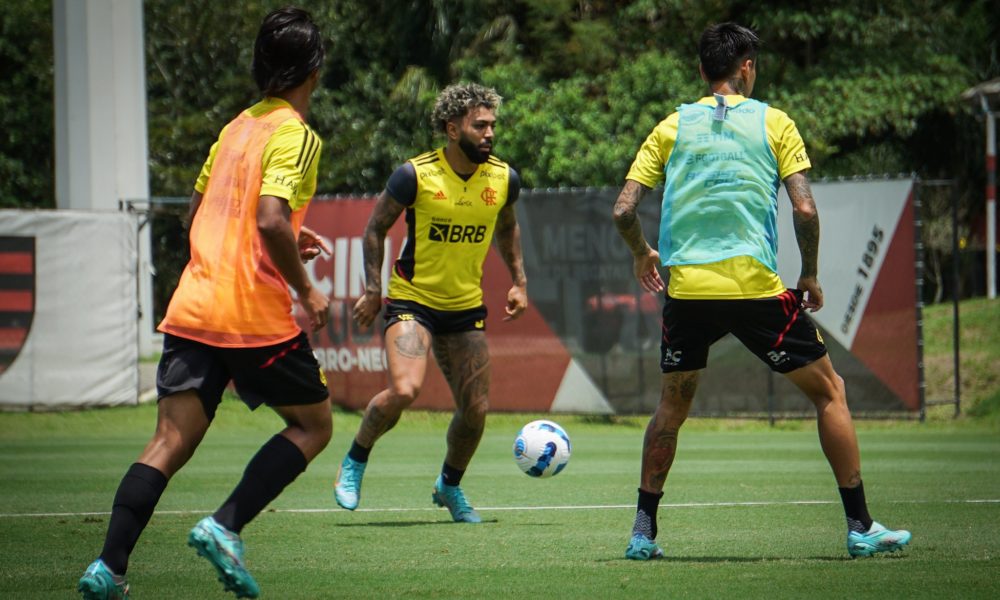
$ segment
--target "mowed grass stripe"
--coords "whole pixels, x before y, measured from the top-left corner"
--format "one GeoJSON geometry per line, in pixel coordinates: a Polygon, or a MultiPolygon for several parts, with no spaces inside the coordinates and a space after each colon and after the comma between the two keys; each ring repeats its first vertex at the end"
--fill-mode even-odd
{"type": "MultiPolygon", "coordinates": [[[[741,507],[822,505],[839,504],[839,502],[826,500],[789,500],[768,502],[758,501],[742,502],[672,503],[661,502],[660,509],[741,507]]],[[[566,510],[570,511],[635,509],[634,503],[620,505],[571,505],[549,506],[485,506],[476,508],[484,512],[566,510]]],[[[0,513],[0,518],[67,517],[109,516],[111,511],[91,511],[87,512],[19,513],[0,513]]],[[[957,499],[953,500],[921,501],[906,500],[898,501],[888,500],[885,504],[1000,504],[1000,499],[957,499]]],[[[360,513],[442,512],[446,510],[439,507],[397,507],[395,508],[359,508],[349,512],[360,513]]],[[[273,509],[268,512],[293,514],[326,513],[349,514],[342,508],[302,508],[300,509],[273,509]]],[[[214,509],[204,509],[170,510],[159,510],[156,514],[183,515],[212,513],[214,509]]]]}

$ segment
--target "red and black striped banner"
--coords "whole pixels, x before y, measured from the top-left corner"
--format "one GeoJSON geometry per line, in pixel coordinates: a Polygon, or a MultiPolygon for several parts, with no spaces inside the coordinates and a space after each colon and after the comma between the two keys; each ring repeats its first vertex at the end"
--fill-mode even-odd
{"type": "Polygon", "coordinates": [[[32,323],[35,305],[35,237],[0,236],[0,377],[17,357],[25,343],[32,323]]]}

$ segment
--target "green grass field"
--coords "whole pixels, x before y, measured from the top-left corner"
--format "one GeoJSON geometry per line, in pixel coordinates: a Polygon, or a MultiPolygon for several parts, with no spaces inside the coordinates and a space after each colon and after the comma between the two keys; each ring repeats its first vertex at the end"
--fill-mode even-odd
{"type": "MultiPolygon", "coordinates": [[[[859,422],[866,487],[873,516],[891,526],[911,529],[915,539],[904,553],[850,561],[844,546],[845,527],[839,499],[811,422],[780,423],[772,429],[763,423],[695,419],[686,426],[660,513],[660,540],[668,558],[646,564],[623,559],[633,513],[644,418],[614,421],[558,416],[573,438],[574,452],[569,467],[555,479],[534,480],[518,472],[509,450],[515,431],[532,415],[494,415],[463,486],[486,521],[481,525],[457,525],[430,503],[430,491],[443,455],[446,415],[410,412],[373,452],[358,512],[340,511],[332,501],[332,477],[358,423],[357,415],[336,413],[332,446],[265,512],[244,530],[248,565],[260,583],[263,598],[847,598],[1000,598],[1000,429],[993,423],[859,422]]],[[[115,486],[153,430],[154,406],[57,414],[0,414],[0,598],[71,598],[82,570],[100,552],[115,486]]],[[[226,401],[196,457],[170,484],[132,557],[129,575],[134,598],[226,598],[209,565],[185,545],[187,530],[225,499],[249,457],[280,426],[277,418],[263,409],[252,415],[238,402],[226,401]]]]}

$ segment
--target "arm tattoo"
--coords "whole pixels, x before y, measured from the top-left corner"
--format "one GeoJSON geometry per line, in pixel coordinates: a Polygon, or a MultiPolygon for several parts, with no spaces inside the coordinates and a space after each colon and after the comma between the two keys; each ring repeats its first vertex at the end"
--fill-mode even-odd
{"type": "Polygon", "coordinates": [[[784,183],[793,207],[793,223],[801,257],[801,277],[816,277],[818,272],[818,250],[820,231],[820,226],[818,214],[808,181],[805,175],[800,172],[787,177],[784,183]]]}
{"type": "Polygon", "coordinates": [[[622,190],[614,205],[613,218],[618,231],[635,256],[644,255],[647,251],[649,246],[643,234],[636,212],[638,205],[648,188],[632,180],[627,180],[622,190]]]}
{"type": "Polygon", "coordinates": [[[505,205],[499,214],[495,234],[498,249],[510,273],[514,284],[522,287],[527,285],[520,242],[520,232],[513,205],[505,205]]]}
{"type": "Polygon", "coordinates": [[[366,227],[362,238],[366,287],[366,292],[381,293],[381,270],[384,257],[384,241],[388,230],[398,218],[405,207],[392,199],[387,192],[383,191],[378,200],[366,227]]]}

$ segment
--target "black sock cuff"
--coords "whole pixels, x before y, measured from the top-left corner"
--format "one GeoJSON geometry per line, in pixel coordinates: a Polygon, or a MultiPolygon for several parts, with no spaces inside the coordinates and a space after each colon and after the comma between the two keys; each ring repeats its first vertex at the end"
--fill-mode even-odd
{"type": "Polygon", "coordinates": [[[271,465],[279,467],[283,466],[288,470],[297,474],[304,472],[308,464],[306,457],[299,447],[286,437],[280,434],[276,434],[258,450],[258,456],[266,459],[271,465]]]}
{"type": "Polygon", "coordinates": [[[638,509],[643,511],[651,515],[655,515],[659,502],[664,495],[662,491],[658,493],[648,492],[641,489],[638,489],[638,509]]]}
{"type": "Polygon", "coordinates": [[[164,490],[169,480],[164,473],[154,467],[141,463],[137,462],[132,464],[126,472],[125,477],[132,477],[140,480],[146,483],[155,489],[164,490]]]}
{"type": "Polygon", "coordinates": [[[371,450],[371,448],[366,448],[358,444],[355,438],[352,442],[351,448],[349,449],[348,456],[357,463],[365,463],[368,461],[371,450]]]}
{"type": "Polygon", "coordinates": [[[850,488],[839,487],[838,490],[840,494],[847,519],[850,528],[865,531],[871,528],[872,520],[867,508],[866,500],[863,483],[859,482],[858,486],[850,488]]]}
{"type": "Polygon", "coordinates": [[[463,476],[465,471],[457,469],[443,462],[441,473],[443,482],[446,485],[455,486],[459,485],[463,476]]]}

